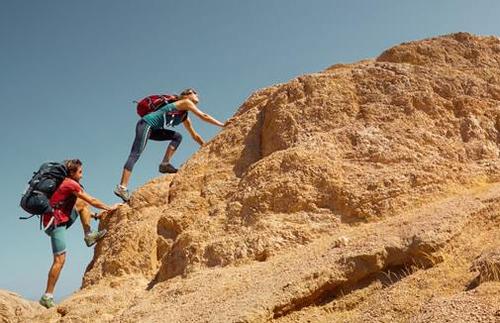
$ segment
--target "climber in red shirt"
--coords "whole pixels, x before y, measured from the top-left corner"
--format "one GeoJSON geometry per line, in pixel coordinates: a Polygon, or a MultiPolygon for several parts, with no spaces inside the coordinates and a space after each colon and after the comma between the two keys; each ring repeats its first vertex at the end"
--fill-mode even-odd
{"type": "Polygon", "coordinates": [[[85,233],[84,240],[88,247],[93,245],[106,234],[106,230],[92,232],[90,227],[91,213],[88,207],[88,204],[105,211],[95,217],[100,219],[105,213],[114,209],[120,204],[109,206],[97,199],[84,192],[79,182],[83,175],[82,165],[81,161],[77,159],[64,161],[67,169],[68,175],[58,187],[50,199],[50,204],[53,210],[42,215],[42,219],[46,234],[50,236],[53,254],[53,263],[49,271],[47,285],[45,293],[40,300],[40,304],[47,308],[53,307],[55,304],[53,297],[53,292],[60,273],[64,264],[66,256],[66,231],[74,222],[79,215],[85,233]]]}

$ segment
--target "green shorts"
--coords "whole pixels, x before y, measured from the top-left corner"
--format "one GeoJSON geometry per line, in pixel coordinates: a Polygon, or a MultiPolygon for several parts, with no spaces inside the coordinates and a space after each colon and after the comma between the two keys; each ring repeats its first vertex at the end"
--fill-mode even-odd
{"type": "Polygon", "coordinates": [[[62,254],[66,252],[66,231],[74,222],[78,218],[78,213],[74,208],[70,215],[70,220],[66,223],[56,227],[51,227],[44,232],[50,236],[52,249],[54,255],[58,255],[62,254]]]}

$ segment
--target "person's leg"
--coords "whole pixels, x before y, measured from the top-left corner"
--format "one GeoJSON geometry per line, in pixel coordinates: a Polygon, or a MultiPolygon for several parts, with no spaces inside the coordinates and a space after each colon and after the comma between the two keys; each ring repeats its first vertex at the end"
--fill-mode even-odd
{"type": "Polygon", "coordinates": [[[124,166],[121,177],[120,184],[115,188],[114,193],[119,197],[126,203],[130,198],[130,194],[127,188],[130,177],[134,166],[141,154],[145,148],[148,139],[150,134],[151,128],[145,121],[140,119],[136,126],[136,133],[134,141],[127,161],[124,166]]]}
{"type": "Polygon", "coordinates": [[[72,213],[72,218],[74,213],[77,213],[76,217],[77,216],[79,215],[83,230],[85,236],[91,232],[91,226],[90,226],[92,214],[89,208],[87,203],[81,199],[78,198],[75,204],[75,209],[72,213]]]}
{"type": "Polygon", "coordinates": [[[90,247],[97,243],[101,239],[107,234],[107,230],[105,229],[98,231],[92,231],[90,223],[91,223],[92,213],[89,208],[88,204],[84,201],[80,199],[77,199],[74,209],[71,214],[71,219],[74,221],[79,214],[82,225],[84,233],[84,240],[87,246],[90,247]]]}
{"type": "Polygon", "coordinates": [[[66,248],[65,235],[66,227],[64,226],[54,228],[50,228],[45,232],[50,236],[53,255],[53,262],[48,274],[47,283],[45,293],[40,299],[39,303],[45,307],[49,308],[55,305],[53,298],[53,293],[61,271],[65,262],[66,256],[66,248]]]}
{"type": "Polygon", "coordinates": [[[48,275],[48,279],[45,293],[48,294],[53,294],[55,287],[61,271],[65,262],[66,257],[66,253],[61,253],[63,254],[54,254],[53,263],[49,271],[48,275]]]}
{"type": "Polygon", "coordinates": [[[127,161],[124,166],[120,183],[123,187],[127,187],[131,173],[135,164],[144,150],[151,131],[150,127],[145,121],[141,119],[136,126],[136,133],[134,141],[127,161]]]}
{"type": "Polygon", "coordinates": [[[178,145],[176,146],[175,146],[171,144],[167,147],[167,149],[163,158],[162,163],[169,163],[172,157],[176,150],[178,145]]]}
{"type": "Polygon", "coordinates": [[[125,168],[123,168],[123,169],[120,181],[120,185],[124,187],[128,187],[128,185],[130,178],[131,174],[131,170],[129,170],[125,168]]]}
{"type": "Polygon", "coordinates": [[[170,160],[180,144],[182,140],[182,135],[178,132],[172,130],[166,129],[160,130],[155,130],[151,132],[150,139],[160,141],[170,140],[171,141],[166,151],[162,161],[160,165],[160,172],[165,173],[175,173],[177,170],[170,164],[170,160]]]}

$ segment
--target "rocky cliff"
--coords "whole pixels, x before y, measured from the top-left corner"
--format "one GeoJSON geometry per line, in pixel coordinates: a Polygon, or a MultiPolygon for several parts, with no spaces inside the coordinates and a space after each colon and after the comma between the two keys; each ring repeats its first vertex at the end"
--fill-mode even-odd
{"type": "Polygon", "coordinates": [[[375,59],[347,65],[335,65],[319,73],[301,76],[291,81],[255,92],[237,111],[227,127],[183,165],[178,174],[155,179],[134,193],[132,200],[100,223],[110,233],[97,247],[83,279],[82,288],[55,309],[24,311],[21,317],[37,321],[206,322],[440,322],[446,317],[455,322],[500,322],[500,40],[496,37],[481,37],[462,33],[402,44],[387,50],[375,59]]]}

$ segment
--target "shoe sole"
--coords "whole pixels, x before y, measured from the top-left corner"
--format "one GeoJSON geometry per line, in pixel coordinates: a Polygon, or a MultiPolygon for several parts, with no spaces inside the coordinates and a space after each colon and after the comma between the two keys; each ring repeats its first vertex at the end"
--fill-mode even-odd
{"type": "Polygon", "coordinates": [[[37,302],[42,306],[47,309],[49,309],[56,306],[55,305],[55,304],[51,306],[47,304],[42,303],[42,301],[37,302]]]}
{"type": "Polygon", "coordinates": [[[165,174],[171,174],[176,173],[178,172],[177,168],[176,170],[163,170],[165,171],[159,170],[160,173],[165,174]]]}
{"type": "Polygon", "coordinates": [[[159,168],[159,172],[163,174],[170,174],[177,173],[178,171],[178,169],[177,169],[170,164],[167,164],[165,167],[161,167],[166,164],[164,164],[162,163],[159,168]]]}
{"type": "Polygon", "coordinates": [[[126,199],[123,197],[118,193],[114,191],[114,194],[120,198],[125,202],[128,202],[130,199],[131,198],[127,199],[126,199]]]}

